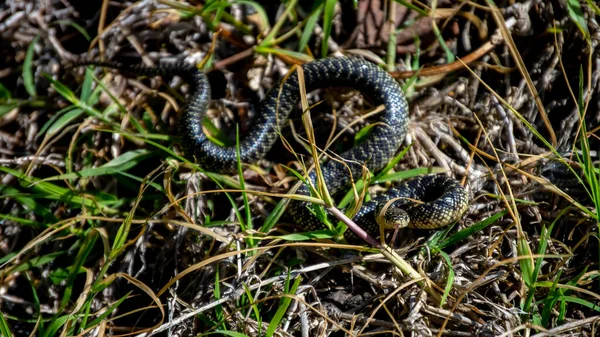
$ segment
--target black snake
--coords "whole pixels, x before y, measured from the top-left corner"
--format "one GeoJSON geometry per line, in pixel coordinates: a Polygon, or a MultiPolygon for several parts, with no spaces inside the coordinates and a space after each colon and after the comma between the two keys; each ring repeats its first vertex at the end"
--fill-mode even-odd
{"type": "MultiPolygon", "coordinates": [[[[373,64],[356,58],[327,58],[307,63],[302,66],[307,91],[328,87],[344,86],[356,89],[370,98],[375,105],[383,104],[386,110],[378,115],[378,122],[367,139],[358,145],[339,155],[345,161],[330,160],[321,167],[329,193],[333,195],[348,188],[352,177],[356,179],[362,176],[364,164],[372,173],[381,170],[397,152],[406,134],[409,120],[407,103],[399,84],[385,71],[373,64]]],[[[445,175],[428,175],[405,181],[363,205],[353,220],[372,236],[376,237],[381,232],[374,216],[388,200],[397,198],[392,207],[386,208],[385,219],[410,219],[410,227],[428,229],[438,228],[456,221],[468,207],[468,193],[457,181],[445,175]],[[416,203],[410,199],[422,200],[424,203],[416,203]]],[[[182,64],[164,64],[154,67],[106,62],[88,62],[80,65],[95,65],[118,69],[126,74],[152,76],[177,75],[189,82],[191,88],[187,104],[182,110],[179,129],[186,154],[194,157],[202,168],[211,171],[225,173],[235,173],[237,159],[235,146],[223,147],[208,140],[202,129],[202,121],[208,108],[210,97],[210,85],[205,74],[192,65],[182,64]]],[[[289,115],[300,99],[298,77],[295,72],[289,76],[282,86],[276,85],[260,104],[257,116],[247,134],[240,139],[240,160],[245,163],[253,163],[264,157],[279,136],[278,131],[287,120],[289,115]]],[[[306,231],[321,229],[325,226],[311,211],[309,202],[292,201],[288,207],[291,217],[306,231]]],[[[304,184],[296,193],[305,195],[311,194],[309,188],[304,184]]],[[[357,238],[348,230],[347,239],[357,238]]],[[[313,171],[309,176],[313,183],[316,177],[313,171]]]]}

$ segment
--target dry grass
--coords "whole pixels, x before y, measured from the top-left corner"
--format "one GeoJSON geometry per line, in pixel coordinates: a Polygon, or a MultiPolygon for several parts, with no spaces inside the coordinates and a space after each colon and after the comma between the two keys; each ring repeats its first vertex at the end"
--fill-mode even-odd
{"type": "Polygon", "coordinates": [[[600,87],[600,9],[591,0],[525,1],[499,8],[492,1],[461,2],[375,1],[320,1],[314,7],[293,0],[281,5],[265,1],[230,5],[225,1],[209,1],[199,6],[164,0],[118,6],[107,1],[92,10],[62,1],[0,4],[0,192],[0,335],[107,335],[144,334],[256,336],[386,335],[409,336],[595,336],[600,310],[598,224],[597,211],[600,200],[597,163],[600,87]],[[411,106],[410,146],[383,172],[366,172],[344,196],[329,196],[325,182],[317,180],[314,197],[295,196],[293,187],[302,175],[326,149],[336,152],[364,136],[372,116],[381,111],[357,93],[334,89],[303,93],[302,110],[309,111],[281,131],[281,141],[260,163],[239,163],[239,175],[229,176],[205,171],[183,156],[177,143],[176,114],[188,87],[178,79],[125,78],[114,73],[67,68],[72,62],[101,58],[155,64],[162,60],[203,62],[215,92],[209,115],[218,139],[236,142],[236,124],[243,135],[262,95],[298,64],[330,54],[358,55],[386,67],[402,84],[411,106]],[[332,204],[352,209],[368,194],[378,193],[397,181],[432,169],[449,171],[464,182],[473,196],[471,207],[457,225],[435,232],[404,230],[395,242],[349,245],[340,240],[344,226],[332,223],[328,230],[302,234],[285,213],[286,200],[301,198],[313,202],[318,215],[328,211],[347,223],[346,215],[332,204]]]}

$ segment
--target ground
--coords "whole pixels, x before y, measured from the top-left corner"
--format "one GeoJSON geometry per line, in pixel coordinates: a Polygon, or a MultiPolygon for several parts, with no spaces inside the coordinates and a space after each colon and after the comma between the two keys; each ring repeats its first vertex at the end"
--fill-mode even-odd
{"type": "MultiPolygon", "coordinates": [[[[149,1],[129,2],[48,0],[4,2],[0,8],[0,335],[146,335],[306,336],[383,335],[420,336],[595,336],[600,309],[598,225],[597,206],[600,202],[597,161],[600,108],[600,8],[593,0],[487,1],[297,1],[149,1]],[[386,69],[402,86],[410,106],[410,126],[398,164],[370,180],[369,195],[375,195],[406,178],[430,172],[444,172],[458,179],[469,190],[471,205],[456,224],[436,231],[402,229],[394,240],[347,244],[336,228],[307,235],[284,211],[286,194],[297,181],[290,168],[301,172],[312,158],[303,139],[310,137],[298,113],[266,157],[256,163],[240,163],[236,175],[205,171],[182,151],[176,121],[190,87],[178,77],[139,77],[99,68],[72,67],[78,62],[103,59],[128,63],[186,62],[203,68],[211,82],[212,98],[205,127],[220,141],[236,144],[236,124],[242,137],[251,126],[260,101],[293,67],[315,59],[341,55],[361,57],[386,69]]],[[[345,87],[307,93],[317,146],[324,147],[332,135],[340,134],[330,149],[341,152],[368,134],[371,119],[360,118],[374,109],[368,98],[345,87]]],[[[341,208],[354,197],[350,194],[333,196],[341,208]]]]}

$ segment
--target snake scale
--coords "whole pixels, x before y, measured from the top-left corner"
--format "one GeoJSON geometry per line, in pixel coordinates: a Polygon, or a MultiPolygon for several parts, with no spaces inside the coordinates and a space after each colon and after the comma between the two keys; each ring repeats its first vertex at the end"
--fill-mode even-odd
{"type": "MultiPolygon", "coordinates": [[[[344,86],[354,88],[369,97],[375,106],[383,104],[386,110],[378,115],[379,119],[366,140],[338,156],[345,161],[330,160],[321,166],[328,191],[333,195],[348,188],[352,178],[362,177],[363,163],[372,173],[381,170],[397,153],[406,134],[409,120],[407,103],[400,86],[387,72],[373,64],[357,58],[326,58],[307,63],[302,66],[307,92],[320,88],[344,86]]],[[[425,175],[404,182],[364,204],[353,219],[360,227],[373,237],[379,236],[380,230],[375,216],[390,199],[398,198],[391,207],[386,207],[384,219],[396,223],[410,219],[410,227],[428,229],[443,227],[457,220],[468,207],[468,193],[457,181],[445,175],[425,175]],[[416,203],[410,199],[420,200],[424,203],[416,203]]],[[[208,108],[211,92],[207,77],[194,66],[180,63],[155,66],[129,65],[112,62],[88,62],[78,65],[94,65],[114,68],[128,75],[161,76],[178,75],[189,83],[191,90],[179,122],[179,130],[186,155],[194,157],[202,168],[211,171],[225,173],[235,173],[237,159],[235,146],[223,147],[208,140],[202,129],[202,121],[208,108]]],[[[287,77],[283,84],[274,86],[258,107],[258,113],[249,131],[240,140],[240,160],[245,163],[253,163],[264,157],[279,136],[278,132],[300,99],[298,77],[295,73],[287,77]]],[[[287,209],[292,219],[306,231],[325,228],[323,224],[311,211],[308,202],[292,201],[287,209]]],[[[310,190],[305,184],[298,189],[297,194],[310,195],[310,190]]],[[[346,237],[350,242],[356,239],[355,234],[348,230],[346,237]]],[[[316,177],[313,171],[309,176],[313,183],[316,177]]]]}

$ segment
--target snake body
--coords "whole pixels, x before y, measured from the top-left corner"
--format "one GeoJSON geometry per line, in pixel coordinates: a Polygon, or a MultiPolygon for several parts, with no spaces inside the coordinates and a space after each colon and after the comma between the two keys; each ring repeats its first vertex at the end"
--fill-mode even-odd
{"type": "MultiPolygon", "coordinates": [[[[302,68],[307,92],[320,88],[341,86],[355,88],[371,99],[375,106],[383,104],[386,110],[378,115],[379,119],[366,140],[349,150],[338,155],[344,161],[330,160],[320,167],[330,195],[348,188],[352,178],[356,179],[362,176],[364,164],[372,173],[381,170],[397,152],[406,134],[409,120],[407,102],[399,85],[387,72],[373,64],[356,58],[326,58],[304,64],[302,68]]],[[[363,205],[353,220],[371,236],[378,236],[380,230],[375,218],[376,211],[382,208],[382,204],[394,198],[399,198],[389,209],[389,218],[407,215],[410,219],[410,227],[433,229],[444,226],[458,219],[468,206],[468,194],[457,181],[444,175],[426,175],[402,183],[363,205]],[[410,203],[407,198],[427,201],[421,204],[410,203]]],[[[89,64],[115,68],[127,74],[152,76],[163,75],[178,75],[188,82],[191,88],[189,97],[180,117],[179,130],[186,154],[195,158],[200,166],[209,171],[234,173],[238,159],[235,147],[222,147],[208,140],[202,129],[202,121],[208,108],[210,96],[210,86],[205,74],[193,66],[185,64],[165,64],[154,67],[139,65],[127,65],[110,62],[89,62],[89,64]]],[[[274,87],[260,104],[257,116],[247,134],[239,140],[240,160],[245,163],[253,163],[264,157],[279,136],[278,131],[287,120],[289,115],[300,99],[298,76],[294,72],[281,84],[274,87]]],[[[288,213],[306,231],[322,229],[324,225],[311,211],[308,202],[292,201],[288,207],[288,213]]],[[[298,189],[297,194],[310,195],[310,189],[305,184],[298,189]]],[[[347,239],[355,239],[354,234],[348,231],[347,239]]],[[[315,177],[314,171],[308,178],[314,183],[315,177]]]]}

